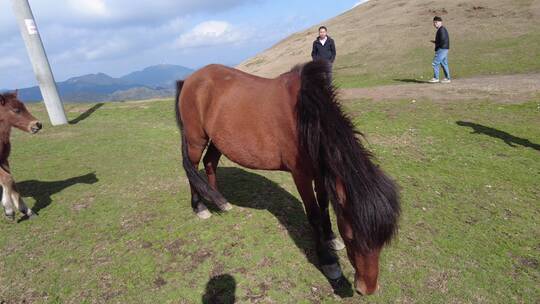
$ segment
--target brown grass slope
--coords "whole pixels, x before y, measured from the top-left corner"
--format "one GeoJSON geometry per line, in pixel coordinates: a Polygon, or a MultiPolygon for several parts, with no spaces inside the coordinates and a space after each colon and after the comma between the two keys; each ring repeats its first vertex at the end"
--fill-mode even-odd
{"type": "MultiPolygon", "coordinates": [[[[435,34],[431,21],[434,15],[442,15],[451,36],[451,49],[450,60],[455,76],[461,77],[478,75],[535,72],[540,71],[540,0],[476,0],[472,1],[456,0],[434,0],[430,1],[412,0],[372,0],[367,3],[323,23],[329,27],[331,36],[335,39],[338,53],[335,69],[338,81],[343,85],[351,87],[395,82],[401,79],[414,79],[431,76],[430,64],[433,54],[433,46],[430,42],[435,34]]],[[[309,29],[292,35],[269,49],[239,65],[242,70],[262,76],[273,77],[290,69],[293,65],[310,60],[311,45],[316,36],[318,25],[309,29]]]]}

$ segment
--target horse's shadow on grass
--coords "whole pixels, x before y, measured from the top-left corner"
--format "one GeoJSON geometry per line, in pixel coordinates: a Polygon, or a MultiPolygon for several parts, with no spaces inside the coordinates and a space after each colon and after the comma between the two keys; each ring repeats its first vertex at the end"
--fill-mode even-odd
{"type": "Polygon", "coordinates": [[[515,148],[517,144],[525,147],[531,148],[535,150],[540,151],[540,145],[532,142],[530,140],[514,136],[506,132],[493,128],[470,122],[461,121],[457,121],[456,124],[460,126],[473,128],[471,129],[473,130],[472,134],[482,134],[487,135],[491,137],[499,139],[503,141],[508,145],[515,148]]]}
{"type": "Polygon", "coordinates": [[[76,124],[88,118],[89,117],[96,111],[104,105],[104,103],[98,103],[81,114],[76,118],[72,120],[69,121],[69,124],[76,124]]]}
{"type": "MultiPolygon", "coordinates": [[[[84,175],[56,181],[46,181],[30,180],[17,183],[16,186],[22,198],[23,197],[30,197],[34,198],[35,202],[34,206],[31,208],[33,212],[39,215],[39,211],[49,206],[52,202],[52,195],[60,192],[67,188],[77,184],[93,184],[99,181],[95,173],[89,173],[84,175]]],[[[23,217],[20,221],[26,220],[28,218],[23,217]]]]}
{"type": "MultiPolygon", "coordinates": [[[[307,219],[302,202],[301,202],[274,182],[260,175],[243,170],[239,168],[229,167],[219,168],[217,172],[219,191],[233,204],[242,207],[268,211],[273,214],[286,229],[296,245],[300,249],[304,252],[307,260],[321,271],[317,256],[311,227],[307,219]]],[[[341,297],[353,297],[352,284],[344,277],[336,281],[328,280],[332,287],[335,294],[341,297]]]]}

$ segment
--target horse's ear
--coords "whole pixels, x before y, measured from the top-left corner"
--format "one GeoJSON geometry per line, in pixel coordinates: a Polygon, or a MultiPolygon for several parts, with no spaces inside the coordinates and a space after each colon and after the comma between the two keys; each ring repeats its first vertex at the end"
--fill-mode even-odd
{"type": "Polygon", "coordinates": [[[19,90],[17,88],[14,93],[15,97],[18,98],[18,94],[19,90]]]}
{"type": "Polygon", "coordinates": [[[6,104],[6,100],[3,94],[0,94],[0,105],[4,106],[6,104]]]}

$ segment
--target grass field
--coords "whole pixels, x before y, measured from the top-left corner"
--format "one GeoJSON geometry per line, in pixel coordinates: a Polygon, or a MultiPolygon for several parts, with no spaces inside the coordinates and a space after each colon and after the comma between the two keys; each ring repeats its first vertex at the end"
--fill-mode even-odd
{"type": "MultiPolygon", "coordinates": [[[[40,215],[35,220],[18,222],[0,221],[0,303],[217,303],[235,298],[239,303],[538,303],[540,299],[540,229],[538,219],[540,215],[540,100],[510,105],[485,101],[436,103],[427,100],[375,102],[359,100],[346,105],[359,129],[364,132],[380,163],[400,184],[403,201],[403,215],[398,239],[383,253],[381,264],[381,290],[376,296],[362,298],[344,285],[335,296],[328,282],[315,266],[310,230],[291,177],[281,172],[256,172],[239,168],[227,160],[222,161],[218,173],[221,190],[235,207],[232,212],[214,215],[208,222],[196,219],[189,206],[189,189],[180,164],[179,135],[175,125],[171,100],[163,101],[98,105],[68,105],[69,116],[77,123],[62,127],[46,126],[42,133],[33,136],[14,130],[11,167],[25,200],[40,215]]],[[[352,269],[343,252],[339,252],[347,279],[352,280],[352,269]]],[[[32,106],[31,111],[45,121],[47,116],[42,106],[32,106]]]]}
{"type": "MultiPolygon", "coordinates": [[[[480,75],[514,74],[536,72],[540,70],[540,34],[536,32],[509,38],[508,37],[486,41],[470,40],[461,40],[455,41],[449,54],[449,60],[452,78],[463,78],[480,75]]],[[[371,54],[367,55],[356,53],[345,55],[340,58],[335,70],[336,80],[342,87],[347,88],[367,87],[381,85],[401,83],[405,80],[420,80],[427,81],[433,77],[433,70],[431,64],[434,54],[433,49],[423,45],[418,47],[389,56],[388,54],[371,54]],[[364,56],[374,56],[367,61],[364,56]],[[379,64],[380,62],[385,62],[383,69],[379,64]]]]}

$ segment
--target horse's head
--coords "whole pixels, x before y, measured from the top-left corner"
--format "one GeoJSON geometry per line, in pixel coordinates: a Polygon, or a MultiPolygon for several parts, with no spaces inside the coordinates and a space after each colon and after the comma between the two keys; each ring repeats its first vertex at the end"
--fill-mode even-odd
{"type": "Polygon", "coordinates": [[[30,113],[22,102],[18,98],[18,94],[16,90],[14,93],[8,93],[0,94],[0,121],[4,121],[10,126],[15,127],[22,130],[33,134],[37,132],[42,129],[42,124],[32,115],[30,113]]]}
{"type": "Polygon", "coordinates": [[[374,293],[378,290],[379,260],[380,254],[384,245],[389,242],[396,232],[399,213],[398,195],[394,185],[385,175],[376,174],[377,190],[371,189],[367,195],[362,196],[360,200],[348,199],[344,185],[339,180],[336,184],[336,189],[339,207],[336,213],[339,230],[345,244],[349,260],[355,270],[355,290],[363,295],[369,295],[374,293]]]}

